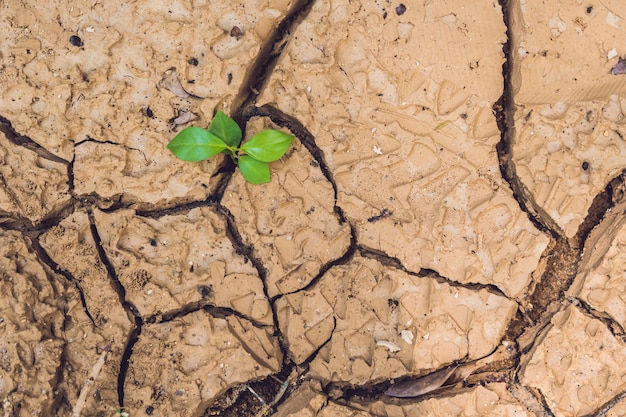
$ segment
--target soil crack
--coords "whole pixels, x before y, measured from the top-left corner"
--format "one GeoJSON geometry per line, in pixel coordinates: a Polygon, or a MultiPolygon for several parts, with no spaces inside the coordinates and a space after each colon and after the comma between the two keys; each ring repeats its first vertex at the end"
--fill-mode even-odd
{"type": "Polygon", "coordinates": [[[237,95],[233,101],[232,106],[235,110],[232,116],[235,121],[241,122],[249,106],[253,105],[264,86],[283,50],[291,38],[290,34],[295,31],[296,26],[306,17],[316,0],[296,0],[285,17],[266,39],[252,65],[248,70],[240,89],[237,95]]]}
{"type": "Polygon", "coordinates": [[[54,154],[27,136],[19,134],[13,127],[11,122],[6,118],[0,115],[0,132],[4,133],[5,137],[15,145],[23,147],[32,151],[41,157],[57,163],[68,165],[70,162],[54,154]]]}
{"type": "MultiPolygon", "coordinates": [[[[518,174],[513,156],[513,148],[516,132],[514,116],[516,108],[511,78],[518,47],[516,36],[512,28],[510,7],[520,7],[517,3],[502,0],[500,4],[503,11],[508,40],[503,46],[505,61],[503,65],[504,87],[503,95],[493,108],[502,137],[496,148],[502,177],[509,185],[515,199],[537,229],[550,235],[551,240],[541,257],[535,273],[532,291],[519,302],[523,308],[509,324],[505,337],[522,345],[519,358],[522,367],[530,360],[532,351],[540,344],[552,318],[573,303],[582,313],[601,321],[614,336],[623,341],[624,329],[606,314],[595,310],[578,298],[567,297],[566,293],[572,287],[581,271],[588,267],[587,263],[594,257],[593,253],[599,250],[594,243],[598,236],[591,240],[592,231],[604,223],[624,217],[623,213],[607,216],[623,199],[626,170],[608,183],[603,191],[596,195],[574,237],[568,240],[564,231],[556,222],[537,202],[518,174]]],[[[544,394],[533,388],[520,386],[519,381],[510,381],[509,390],[520,402],[530,405],[532,410],[541,415],[553,415],[544,394]]],[[[611,406],[607,404],[599,414],[605,414],[611,406]]],[[[612,242],[612,235],[602,237],[612,242]]]]}
{"type": "MultiPolygon", "coordinates": [[[[334,199],[336,203],[338,194],[337,185],[331,171],[325,159],[323,151],[318,147],[313,136],[299,120],[284,113],[278,109],[270,105],[266,105],[259,107],[251,107],[246,114],[247,118],[257,116],[268,117],[279,126],[287,128],[294,133],[319,165],[319,167],[325,177],[332,186],[334,191],[334,199]]],[[[335,203],[335,210],[339,217],[342,223],[346,221],[343,211],[335,203]]]]}
{"type": "Polygon", "coordinates": [[[515,162],[513,160],[513,146],[515,138],[515,124],[514,120],[515,108],[514,93],[511,78],[513,65],[512,61],[515,54],[515,35],[511,28],[511,12],[509,2],[505,0],[500,0],[506,30],[507,40],[503,45],[503,51],[505,58],[502,68],[504,83],[503,94],[493,107],[498,127],[502,137],[496,148],[502,177],[508,184],[522,211],[526,213],[530,221],[540,230],[549,234],[554,239],[560,236],[564,236],[564,233],[556,223],[537,203],[532,195],[517,174],[515,162]]]}
{"type": "Polygon", "coordinates": [[[90,229],[100,260],[107,270],[111,285],[118,295],[120,302],[133,326],[128,335],[121,359],[118,380],[118,400],[120,405],[124,406],[124,388],[126,377],[129,367],[129,363],[133,348],[139,338],[144,320],[136,307],[126,299],[126,290],[118,278],[117,272],[105,251],[99,234],[97,228],[96,223],[91,206],[84,206],[88,216],[90,229]]]}
{"type": "Polygon", "coordinates": [[[83,288],[79,284],[79,283],[72,274],[72,273],[62,268],[51,258],[43,247],[42,247],[37,239],[31,239],[30,242],[34,251],[36,252],[39,259],[56,273],[62,276],[75,287],[79,294],[79,295],[83,310],[94,326],[98,326],[91,313],[89,310],[86,300],[83,288]]]}

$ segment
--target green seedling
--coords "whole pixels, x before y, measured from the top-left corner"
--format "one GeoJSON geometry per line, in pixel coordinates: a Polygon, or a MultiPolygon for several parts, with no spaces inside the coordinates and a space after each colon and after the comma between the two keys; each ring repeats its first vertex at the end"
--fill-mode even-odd
{"type": "Polygon", "coordinates": [[[220,153],[228,154],[238,166],[244,178],[249,182],[255,184],[262,184],[270,181],[270,172],[268,163],[280,159],[290,147],[294,137],[285,133],[271,129],[263,130],[255,135],[241,146],[242,134],[240,127],[220,110],[219,110],[207,129],[196,127],[185,128],[172,139],[166,147],[179,158],[188,162],[196,162],[205,160],[220,153]]]}
{"type": "Polygon", "coordinates": [[[129,413],[128,413],[124,411],[120,408],[117,408],[115,412],[116,417],[129,417],[129,413]]]}

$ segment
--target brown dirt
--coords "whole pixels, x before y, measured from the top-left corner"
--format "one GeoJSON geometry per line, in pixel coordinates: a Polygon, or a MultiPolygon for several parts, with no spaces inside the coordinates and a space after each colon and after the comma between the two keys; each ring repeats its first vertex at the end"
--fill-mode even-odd
{"type": "Polygon", "coordinates": [[[626,75],[611,70],[626,56],[626,8],[619,0],[541,2],[537,0],[434,2],[271,0],[262,2],[186,1],[109,3],[7,0],[0,7],[0,173],[0,416],[114,416],[118,407],[131,416],[492,416],[620,416],[626,411],[625,144],[626,75]],[[218,108],[233,116],[248,137],[265,128],[283,129],[297,137],[287,155],[271,165],[272,182],[260,186],[247,184],[224,154],[195,165],[178,160],[164,147],[179,130],[188,125],[206,126],[218,108]]]}

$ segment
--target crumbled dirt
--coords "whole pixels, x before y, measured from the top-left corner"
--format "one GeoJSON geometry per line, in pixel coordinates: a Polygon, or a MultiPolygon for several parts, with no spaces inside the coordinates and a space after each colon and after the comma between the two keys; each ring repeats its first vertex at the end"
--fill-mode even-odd
{"type": "Polygon", "coordinates": [[[487,0],[419,2],[314,0],[128,2],[123,4],[24,0],[0,2],[0,181],[0,416],[116,416],[123,410],[131,416],[474,416],[621,416],[626,411],[626,192],[625,122],[626,76],[614,67],[626,57],[626,6],[617,0],[590,1],[487,0]],[[263,185],[247,184],[225,154],[199,163],[182,163],[165,146],[185,126],[206,126],[218,108],[233,116],[248,138],[264,128],[280,129],[297,137],[283,158],[271,164],[272,181],[263,185]]]}

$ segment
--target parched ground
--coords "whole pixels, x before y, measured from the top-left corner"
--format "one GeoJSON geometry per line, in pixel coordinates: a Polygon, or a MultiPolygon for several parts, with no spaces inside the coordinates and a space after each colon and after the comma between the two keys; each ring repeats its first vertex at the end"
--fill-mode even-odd
{"type": "Polygon", "coordinates": [[[0,379],[0,416],[115,416],[118,408],[132,416],[381,416],[620,416],[626,413],[626,11],[622,0],[397,1],[393,0],[186,0],[113,2],[0,0],[0,379]],[[281,129],[297,137],[287,155],[271,165],[272,181],[264,185],[248,185],[224,154],[194,165],[177,160],[165,146],[184,126],[206,126],[218,108],[231,115],[250,136],[265,128],[281,129]]]}

